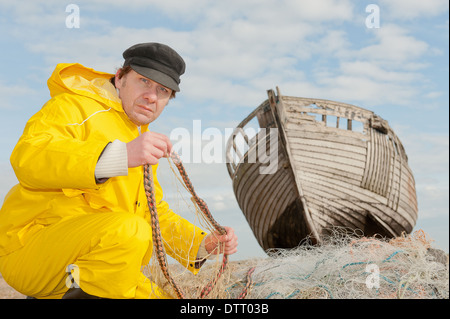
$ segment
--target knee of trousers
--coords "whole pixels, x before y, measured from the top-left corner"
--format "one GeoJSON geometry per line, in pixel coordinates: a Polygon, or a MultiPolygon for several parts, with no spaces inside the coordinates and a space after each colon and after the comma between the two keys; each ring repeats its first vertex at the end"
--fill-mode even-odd
{"type": "MultiPolygon", "coordinates": [[[[25,294],[38,296],[60,294],[64,293],[68,287],[66,281],[66,270],[68,265],[75,264],[79,269],[80,278],[86,282],[125,282],[125,279],[116,274],[117,272],[129,277],[130,270],[135,278],[140,272],[140,267],[145,261],[147,256],[151,250],[151,227],[144,218],[132,214],[122,213],[102,213],[76,217],[43,230],[23,248],[4,257],[0,261],[4,277],[8,279],[11,286],[25,294]]],[[[99,295],[95,288],[87,286],[87,292],[94,295],[99,295]]]]}
{"type": "Polygon", "coordinates": [[[147,221],[141,217],[136,215],[123,213],[118,213],[116,214],[112,213],[111,215],[106,217],[106,221],[100,228],[98,232],[94,237],[94,242],[104,247],[107,246],[128,247],[133,250],[141,248],[145,252],[151,241],[151,228],[147,221]]]}

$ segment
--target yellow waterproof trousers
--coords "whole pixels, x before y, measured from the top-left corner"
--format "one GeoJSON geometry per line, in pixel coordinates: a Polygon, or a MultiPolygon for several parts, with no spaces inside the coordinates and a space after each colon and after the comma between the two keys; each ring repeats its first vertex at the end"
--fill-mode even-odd
{"type": "Polygon", "coordinates": [[[125,299],[167,298],[168,296],[142,273],[142,266],[148,263],[152,249],[151,244],[151,227],[143,218],[132,214],[120,213],[99,213],[77,216],[68,218],[40,230],[29,239],[24,247],[5,256],[0,257],[0,271],[7,283],[22,294],[38,298],[61,298],[70,287],[79,287],[88,294],[104,298],[125,299]],[[76,283],[71,282],[66,272],[69,265],[72,270],[71,275],[76,283]]]}

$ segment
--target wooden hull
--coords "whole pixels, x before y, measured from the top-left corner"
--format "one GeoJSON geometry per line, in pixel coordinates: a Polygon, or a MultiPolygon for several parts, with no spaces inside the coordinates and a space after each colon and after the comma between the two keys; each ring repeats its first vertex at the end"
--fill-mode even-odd
{"type": "Polygon", "coordinates": [[[387,123],[372,112],[352,105],[323,100],[278,96],[273,91],[269,91],[269,99],[264,102],[246,119],[239,126],[235,134],[230,138],[227,149],[227,164],[237,200],[262,249],[295,247],[308,238],[314,243],[318,243],[336,226],[362,231],[367,236],[378,234],[384,237],[392,237],[411,232],[417,219],[418,212],[414,178],[409,166],[406,154],[400,141],[387,123]],[[267,132],[267,139],[246,137],[245,128],[255,117],[261,128],[275,128],[278,133],[276,137],[267,132]],[[258,160],[248,161],[259,156],[258,150],[263,147],[270,151],[270,158],[278,164],[270,174],[262,174],[260,170],[268,165],[258,160]],[[236,146],[236,140],[240,133],[248,143],[245,153],[240,152],[236,146]],[[278,148],[270,147],[270,138],[277,138],[278,148]]]}

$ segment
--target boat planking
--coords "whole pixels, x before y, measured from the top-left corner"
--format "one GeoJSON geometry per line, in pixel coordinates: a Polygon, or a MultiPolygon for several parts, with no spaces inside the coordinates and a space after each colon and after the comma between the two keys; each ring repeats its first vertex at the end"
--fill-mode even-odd
{"type": "Polygon", "coordinates": [[[268,90],[268,98],[237,126],[227,143],[227,166],[237,201],[257,240],[264,250],[295,247],[304,242],[320,244],[336,227],[361,232],[366,236],[396,237],[404,233],[410,233],[415,225],[418,214],[418,208],[414,177],[408,163],[408,157],[400,140],[386,121],[369,110],[349,104],[320,99],[283,96],[277,87],[277,94],[272,90],[268,90]],[[264,173],[268,161],[257,160],[264,153],[276,167],[269,172],[264,173]],[[257,127],[252,136],[248,131],[252,125],[257,127]],[[268,134],[275,129],[278,134],[268,134]]]}

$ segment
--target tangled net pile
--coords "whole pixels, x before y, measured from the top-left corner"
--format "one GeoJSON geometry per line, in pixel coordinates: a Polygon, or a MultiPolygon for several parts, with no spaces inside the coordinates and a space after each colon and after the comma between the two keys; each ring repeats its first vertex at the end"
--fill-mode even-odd
{"type": "MultiPolygon", "coordinates": [[[[320,246],[302,246],[289,250],[278,250],[266,258],[232,262],[208,298],[219,298],[236,299],[246,289],[248,299],[366,299],[400,298],[409,299],[449,299],[449,270],[448,256],[443,251],[431,248],[431,239],[421,230],[389,240],[356,236],[337,230],[320,246]],[[248,271],[254,267],[253,275],[248,278],[248,271]]],[[[197,298],[199,291],[217,270],[218,266],[213,264],[206,264],[196,277],[185,271],[178,279],[180,285],[186,293],[188,298],[197,298]]]]}

